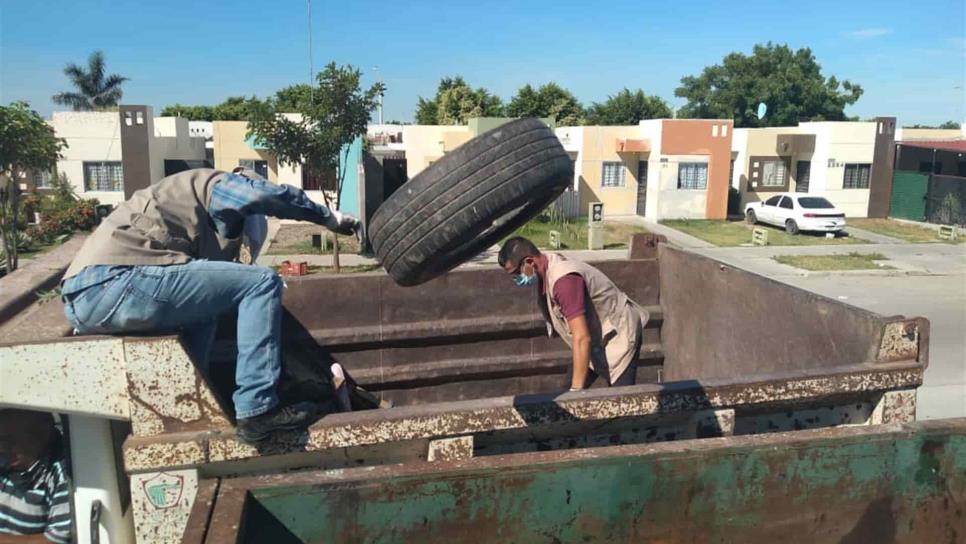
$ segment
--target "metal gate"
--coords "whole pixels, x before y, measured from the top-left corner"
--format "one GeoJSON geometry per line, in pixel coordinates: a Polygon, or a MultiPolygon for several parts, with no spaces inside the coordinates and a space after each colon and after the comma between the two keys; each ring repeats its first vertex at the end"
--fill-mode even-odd
{"type": "Polygon", "coordinates": [[[890,211],[890,217],[919,221],[925,220],[925,202],[929,179],[928,174],[908,171],[896,171],[894,175],[890,211]]]}
{"type": "Polygon", "coordinates": [[[637,188],[637,206],[636,213],[640,216],[645,216],[647,184],[648,162],[643,160],[639,162],[637,176],[638,185],[637,188]]]}
{"type": "Polygon", "coordinates": [[[966,225],[966,178],[954,176],[938,175],[932,175],[929,179],[925,205],[925,214],[927,222],[948,225],[966,225]]]}
{"type": "Polygon", "coordinates": [[[555,209],[557,213],[561,214],[564,218],[571,219],[577,218],[582,216],[582,212],[580,208],[580,194],[578,190],[569,188],[557,198],[552,205],[555,209]]]}

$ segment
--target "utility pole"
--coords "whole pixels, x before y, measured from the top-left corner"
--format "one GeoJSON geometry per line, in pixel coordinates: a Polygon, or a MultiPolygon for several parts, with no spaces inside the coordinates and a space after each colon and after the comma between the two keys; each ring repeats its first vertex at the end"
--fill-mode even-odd
{"type": "MultiPolygon", "coordinates": [[[[383,125],[383,100],[384,96],[383,92],[380,92],[379,96],[378,115],[378,119],[379,125],[383,125]]],[[[378,74],[379,66],[373,66],[373,73],[378,74]]],[[[381,82],[377,76],[376,80],[381,82]]]]}
{"type": "Polygon", "coordinates": [[[309,78],[308,82],[310,91],[310,102],[312,102],[312,89],[314,85],[314,76],[312,42],[312,19],[311,0],[307,0],[308,20],[308,47],[309,69],[309,78]]]}

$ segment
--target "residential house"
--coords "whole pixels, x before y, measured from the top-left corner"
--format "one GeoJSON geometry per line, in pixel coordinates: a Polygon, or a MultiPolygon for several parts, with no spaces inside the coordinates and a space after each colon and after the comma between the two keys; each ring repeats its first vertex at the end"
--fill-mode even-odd
{"type": "MultiPolygon", "coordinates": [[[[253,170],[272,182],[290,185],[303,189],[312,200],[321,203],[326,203],[326,196],[333,199],[336,188],[336,172],[313,176],[304,171],[301,164],[291,164],[281,165],[273,153],[262,145],[254,138],[247,137],[248,127],[247,121],[214,121],[212,129],[213,137],[214,167],[221,170],[230,171],[239,166],[253,170]]],[[[360,193],[362,186],[360,182],[363,141],[361,137],[350,144],[347,153],[343,155],[347,162],[342,169],[344,178],[339,209],[354,214],[359,214],[361,197],[360,193]]],[[[283,114],[296,119],[298,114],[283,114]]]]}
{"type": "Polygon", "coordinates": [[[881,204],[880,192],[889,186],[892,175],[892,143],[895,137],[895,118],[881,117],[871,122],[803,122],[795,127],[736,129],[732,143],[733,167],[730,183],[740,192],[742,207],[747,203],[766,199],[775,192],[801,192],[825,197],[849,217],[866,217],[881,204]]]}
{"type": "MultiPolygon", "coordinates": [[[[67,144],[57,165],[57,173],[66,176],[78,194],[85,198],[97,198],[101,203],[117,205],[136,190],[147,186],[174,172],[203,165],[205,157],[204,139],[189,135],[188,120],[172,117],[153,117],[151,108],[144,106],[122,106],[118,112],[55,112],[49,122],[58,137],[65,139],[67,144]]],[[[35,184],[41,190],[50,186],[52,173],[36,173],[35,184]]]]}
{"type": "Polygon", "coordinates": [[[729,120],[656,119],[642,121],[637,126],[589,126],[556,128],[555,133],[574,160],[574,187],[579,195],[581,216],[586,213],[590,202],[603,202],[605,216],[638,215],[654,220],[681,218],[722,219],[726,217],[733,122],[729,120]]]}

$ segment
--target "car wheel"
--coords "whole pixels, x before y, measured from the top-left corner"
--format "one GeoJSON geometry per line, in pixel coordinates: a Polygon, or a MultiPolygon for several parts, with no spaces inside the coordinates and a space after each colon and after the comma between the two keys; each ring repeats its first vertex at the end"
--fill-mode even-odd
{"type": "Polygon", "coordinates": [[[799,228],[795,220],[789,218],[785,225],[785,229],[788,234],[794,235],[799,233],[799,228]]]}
{"type": "Polygon", "coordinates": [[[750,225],[754,225],[757,224],[757,218],[755,212],[752,210],[748,210],[746,213],[745,217],[746,223],[750,225]]]}
{"type": "Polygon", "coordinates": [[[476,137],[444,156],[408,181],[378,208],[369,226],[370,240],[377,257],[392,278],[400,285],[411,286],[426,282],[465,262],[499,241],[538,214],[572,184],[573,169],[569,156],[549,127],[537,119],[530,118],[510,122],[476,137]]]}

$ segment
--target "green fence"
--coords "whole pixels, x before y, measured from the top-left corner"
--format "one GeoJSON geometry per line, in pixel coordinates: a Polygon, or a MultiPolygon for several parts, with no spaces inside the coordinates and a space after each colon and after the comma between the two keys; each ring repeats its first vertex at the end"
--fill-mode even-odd
{"type": "Polygon", "coordinates": [[[896,171],[894,175],[891,200],[890,217],[919,221],[925,220],[926,210],[926,196],[929,178],[928,174],[908,171],[896,171]]]}

